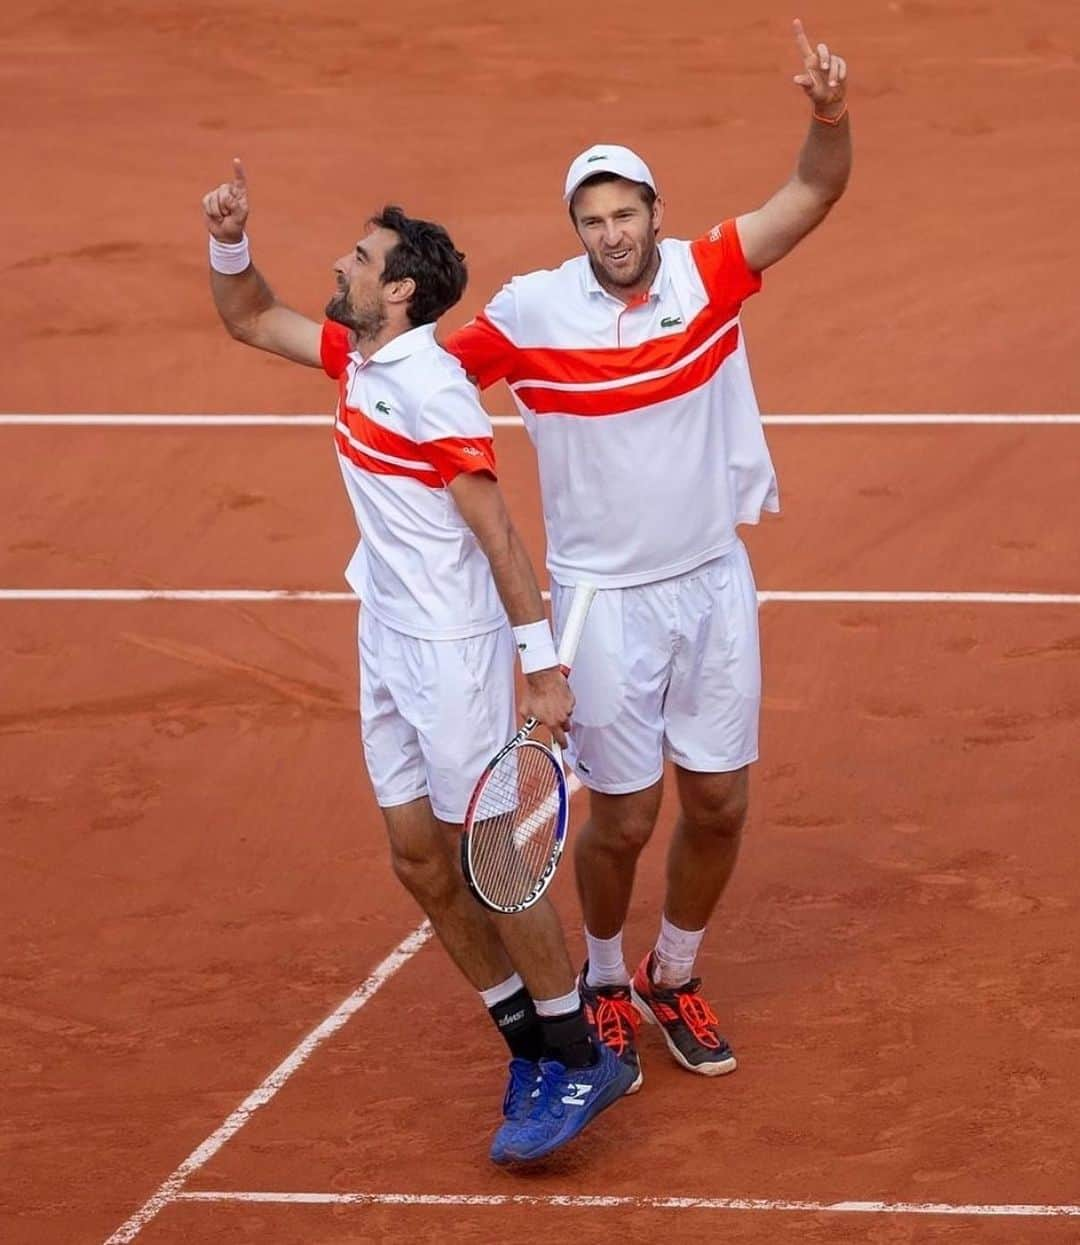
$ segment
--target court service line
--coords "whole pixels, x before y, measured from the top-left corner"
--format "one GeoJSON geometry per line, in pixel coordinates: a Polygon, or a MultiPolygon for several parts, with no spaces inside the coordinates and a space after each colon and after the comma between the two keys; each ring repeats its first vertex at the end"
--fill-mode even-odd
{"type": "Polygon", "coordinates": [[[423,1194],[362,1192],[336,1193],[212,1191],[193,1191],[180,1194],[175,1200],[190,1202],[226,1202],[322,1205],[463,1206],[490,1207],[523,1206],[529,1207],[610,1208],[716,1211],[763,1211],[823,1214],[839,1213],[987,1217],[1080,1217],[1080,1204],[969,1204],[860,1201],[819,1202],[802,1200],[631,1195],[423,1194]]]}
{"type": "MultiPolygon", "coordinates": [[[[54,589],[0,588],[0,603],[20,601],[130,603],[157,601],[200,603],[212,602],[257,603],[289,602],[357,603],[356,595],[347,591],[268,589],[118,589],[62,588],[54,589]]],[[[909,591],[796,591],[764,590],[758,592],[758,603],[907,604],[1020,605],[1025,606],[1080,605],[1080,593],[909,591]]]]}
{"type": "MultiPolygon", "coordinates": [[[[0,426],[49,427],[91,426],[104,427],[316,427],[330,429],[334,418],[328,414],[305,414],[281,415],[245,413],[206,414],[114,413],[62,413],[56,414],[0,413],[0,426]]],[[[790,427],[893,426],[1080,425],[1080,414],[906,413],[866,413],[862,414],[792,414],[763,416],[762,421],[766,426],[790,427]]],[[[524,427],[517,415],[496,415],[490,419],[495,427],[524,427]]]]}
{"type": "MultiPolygon", "coordinates": [[[[370,976],[312,1031],[296,1047],[227,1118],[224,1122],[181,1163],[138,1210],[105,1241],[104,1245],[128,1245],[167,1205],[185,1198],[184,1186],[247,1122],[256,1111],[270,1102],[298,1069],[355,1014],[429,941],[434,931],[426,919],[399,943],[372,972],[370,976]]],[[[567,787],[571,797],[583,788],[575,774],[568,774],[567,787]]]]}

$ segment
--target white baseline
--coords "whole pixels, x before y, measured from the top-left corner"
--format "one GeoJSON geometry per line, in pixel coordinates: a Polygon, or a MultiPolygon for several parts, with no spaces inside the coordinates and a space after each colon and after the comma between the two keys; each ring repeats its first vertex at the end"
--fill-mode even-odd
{"type": "Polygon", "coordinates": [[[175,1200],[190,1202],[228,1202],[313,1205],[368,1205],[421,1206],[614,1208],[713,1211],[766,1211],[796,1213],[965,1216],[970,1217],[1080,1217],[1080,1204],[970,1204],[855,1201],[824,1202],[805,1200],[627,1195],[431,1194],[361,1192],[343,1193],[214,1191],[193,1191],[180,1194],[175,1200]]]}
{"type": "MultiPolygon", "coordinates": [[[[158,601],[200,603],[228,602],[253,604],[283,602],[358,603],[356,596],[348,591],[268,589],[16,588],[1,588],[0,602],[66,602],[131,603],[158,601]]],[[[916,591],[867,591],[763,590],[758,592],[758,603],[896,604],[1013,605],[1017,606],[1080,605],[1080,593],[916,591]]],[[[546,601],[550,595],[545,591],[542,595],[546,601]]]]}

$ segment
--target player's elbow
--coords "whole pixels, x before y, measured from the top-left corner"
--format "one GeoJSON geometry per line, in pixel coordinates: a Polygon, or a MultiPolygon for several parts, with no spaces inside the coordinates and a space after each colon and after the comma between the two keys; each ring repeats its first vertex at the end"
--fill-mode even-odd
{"type": "Polygon", "coordinates": [[[808,232],[821,223],[844,193],[847,179],[815,178],[811,180],[800,179],[799,189],[800,195],[800,214],[808,232]]]}
{"type": "Polygon", "coordinates": [[[226,330],[233,339],[246,345],[256,347],[260,345],[259,331],[257,320],[249,318],[241,319],[231,318],[222,314],[222,321],[226,330]]]}

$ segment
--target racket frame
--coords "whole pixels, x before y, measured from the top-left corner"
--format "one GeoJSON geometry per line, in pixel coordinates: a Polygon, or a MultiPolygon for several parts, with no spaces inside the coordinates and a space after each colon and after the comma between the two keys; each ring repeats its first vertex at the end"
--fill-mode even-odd
{"type": "MultiPolygon", "coordinates": [[[[460,848],[462,873],[472,894],[485,907],[494,912],[510,914],[525,910],[535,904],[549,886],[562,855],[569,821],[569,791],[562,760],[562,752],[557,742],[552,740],[550,746],[529,738],[539,724],[536,718],[530,717],[504,747],[489,761],[474,788],[466,811],[460,848]],[[472,816],[492,771],[513,750],[523,746],[539,748],[549,755],[556,773],[560,803],[558,824],[552,849],[545,867],[533,888],[521,901],[512,905],[498,905],[483,894],[473,878],[469,860],[472,816]]],[[[558,659],[564,676],[568,676],[575,659],[589,611],[597,590],[593,584],[577,584],[558,647],[558,659]]]]}
{"type": "Polygon", "coordinates": [[[529,718],[517,733],[486,766],[473,791],[466,814],[460,848],[462,872],[473,896],[487,909],[502,914],[513,914],[527,909],[535,904],[550,885],[563,852],[569,820],[569,791],[558,750],[528,737],[538,724],[537,720],[529,718]],[[531,890],[515,904],[498,904],[484,894],[475,881],[470,863],[472,815],[485,789],[492,772],[509,754],[520,748],[532,748],[544,753],[551,764],[556,778],[556,792],[559,803],[552,847],[543,870],[531,890]]]}

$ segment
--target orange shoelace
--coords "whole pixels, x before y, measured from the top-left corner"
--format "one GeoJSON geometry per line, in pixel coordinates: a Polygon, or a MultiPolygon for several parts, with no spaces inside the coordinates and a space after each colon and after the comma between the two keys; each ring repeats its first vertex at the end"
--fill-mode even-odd
{"type": "Polygon", "coordinates": [[[619,997],[613,998],[601,995],[595,1009],[595,1024],[599,1040],[614,1051],[615,1055],[621,1055],[627,1045],[628,1037],[633,1038],[641,1022],[640,1014],[628,998],[619,997]]]}
{"type": "Polygon", "coordinates": [[[679,1013],[693,1035],[703,1046],[715,1049],[720,1046],[720,1040],[716,1030],[719,1025],[718,1019],[707,1002],[694,992],[679,993],[679,1013]]]}

